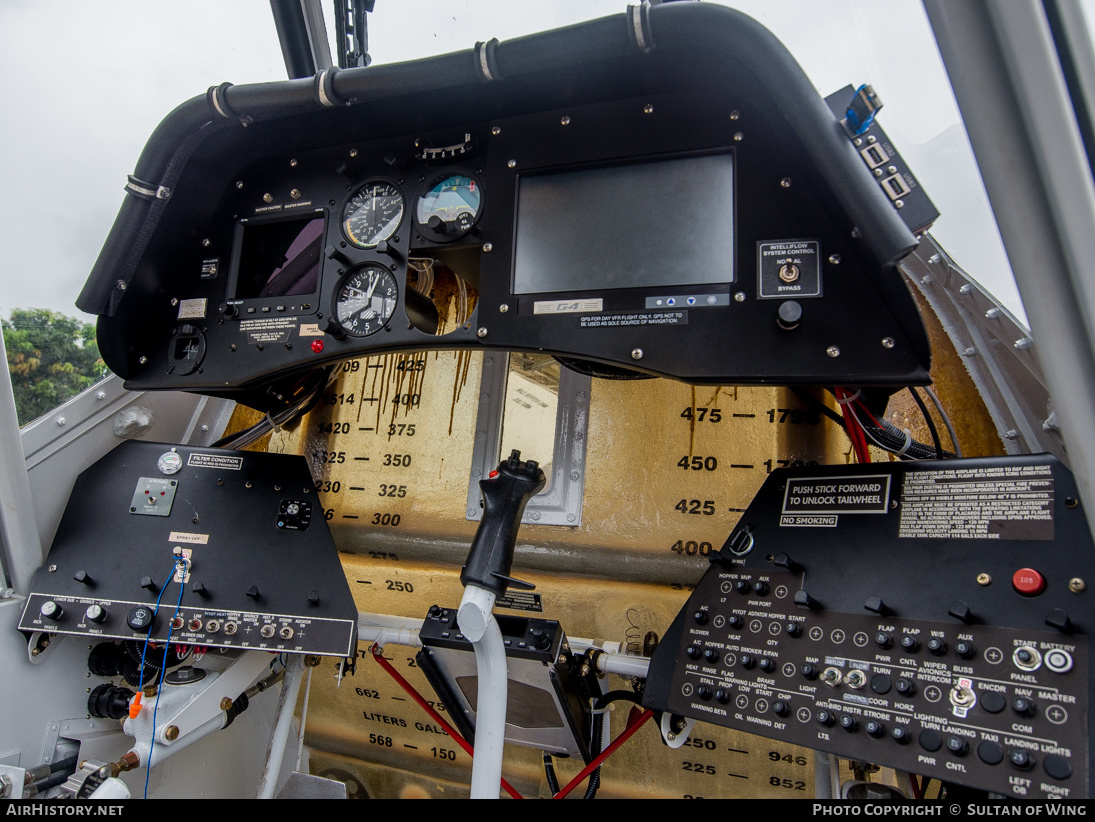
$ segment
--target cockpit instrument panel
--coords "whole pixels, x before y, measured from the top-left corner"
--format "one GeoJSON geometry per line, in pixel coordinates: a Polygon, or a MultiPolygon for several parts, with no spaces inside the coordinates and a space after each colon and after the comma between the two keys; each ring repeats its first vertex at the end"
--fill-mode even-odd
{"type": "Polygon", "coordinates": [[[926,382],[931,353],[917,308],[894,265],[916,242],[833,115],[782,45],[756,23],[729,9],[693,4],[667,4],[511,42],[479,44],[473,51],[391,66],[328,71],[315,81],[220,87],[176,109],[149,143],[133,177],[157,180],[127,200],[78,304],[98,314],[103,358],[133,388],[181,389],[230,396],[341,359],[386,351],[456,348],[542,351],[701,384],[840,384],[898,386],[926,382]],[[430,298],[430,284],[441,275],[460,280],[460,306],[430,298]]]}

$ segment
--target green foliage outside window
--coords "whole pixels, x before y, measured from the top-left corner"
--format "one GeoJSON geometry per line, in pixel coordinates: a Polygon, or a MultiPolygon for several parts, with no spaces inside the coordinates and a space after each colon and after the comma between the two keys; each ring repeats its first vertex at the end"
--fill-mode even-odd
{"type": "Polygon", "coordinates": [[[45,309],[13,309],[9,319],[0,320],[19,423],[25,424],[50,411],[108,374],[95,341],[95,330],[92,324],[45,309]]]}

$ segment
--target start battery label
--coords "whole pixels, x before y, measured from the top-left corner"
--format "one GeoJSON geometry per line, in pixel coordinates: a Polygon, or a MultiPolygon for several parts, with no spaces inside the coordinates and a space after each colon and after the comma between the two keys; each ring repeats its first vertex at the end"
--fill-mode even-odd
{"type": "Polygon", "coordinates": [[[1027,465],[1023,466],[999,466],[910,472],[906,474],[902,491],[899,537],[916,538],[1038,540],[1053,540],[1054,479],[1050,465],[1027,465]]]}

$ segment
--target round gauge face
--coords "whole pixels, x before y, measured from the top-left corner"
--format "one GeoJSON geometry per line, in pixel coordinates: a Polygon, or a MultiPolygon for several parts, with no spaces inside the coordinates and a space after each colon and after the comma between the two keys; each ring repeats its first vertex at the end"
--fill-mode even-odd
{"type": "Polygon", "coordinates": [[[447,173],[433,179],[417,201],[414,215],[417,226],[423,234],[436,241],[443,242],[457,239],[465,234],[472,228],[482,211],[482,187],[476,178],[465,174],[447,173]]]}
{"type": "Polygon", "coordinates": [[[180,455],[176,452],[166,452],[159,457],[157,464],[159,469],[162,473],[170,475],[178,472],[182,466],[182,460],[180,455]]]}
{"type": "Polygon", "coordinates": [[[376,180],[367,183],[354,194],[342,209],[342,231],[352,244],[360,248],[374,248],[381,242],[390,239],[398,229],[404,215],[405,201],[399,188],[391,182],[376,180]]]}
{"type": "Polygon", "coordinates": [[[335,317],[347,334],[356,337],[364,337],[375,333],[384,327],[394,312],[398,301],[398,286],[394,276],[385,268],[372,264],[366,264],[347,273],[337,288],[335,300],[335,317]]]}

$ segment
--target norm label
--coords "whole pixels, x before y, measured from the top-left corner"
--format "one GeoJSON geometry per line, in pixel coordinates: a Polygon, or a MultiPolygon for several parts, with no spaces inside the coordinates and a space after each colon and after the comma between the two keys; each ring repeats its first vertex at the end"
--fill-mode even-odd
{"type": "Polygon", "coordinates": [[[210,454],[192,453],[189,457],[187,465],[194,467],[200,467],[233,470],[242,470],[243,457],[233,457],[210,454]]]}
{"type": "Polygon", "coordinates": [[[820,514],[883,514],[888,512],[891,476],[886,474],[855,476],[794,478],[788,479],[782,511],[783,515],[820,514]]]}

